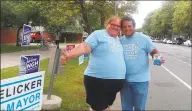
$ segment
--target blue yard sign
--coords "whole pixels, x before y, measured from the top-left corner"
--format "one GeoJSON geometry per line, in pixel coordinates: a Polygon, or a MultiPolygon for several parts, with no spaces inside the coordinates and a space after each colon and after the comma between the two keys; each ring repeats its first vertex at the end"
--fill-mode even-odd
{"type": "Polygon", "coordinates": [[[39,71],[40,61],[40,55],[38,54],[34,54],[36,55],[29,55],[25,56],[27,55],[22,55],[20,58],[20,63],[19,67],[20,71],[19,69],[19,75],[30,74],[30,73],[34,73],[39,71]]]}
{"type": "Polygon", "coordinates": [[[21,46],[29,46],[30,45],[31,37],[31,30],[32,30],[31,26],[27,25],[24,24],[23,27],[23,33],[22,37],[21,46]]]}

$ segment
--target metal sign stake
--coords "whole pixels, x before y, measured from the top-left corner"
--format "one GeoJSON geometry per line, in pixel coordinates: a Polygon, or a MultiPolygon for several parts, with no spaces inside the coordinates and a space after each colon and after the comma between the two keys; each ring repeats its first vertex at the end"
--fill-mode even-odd
{"type": "Polygon", "coordinates": [[[59,62],[60,50],[58,46],[57,47],[55,55],[54,63],[52,72],[51,77],[49,88],[48,93],[47,99],[50,100],[51,98],[52,91],[54,80],[55,75],[56,71],[58,65],[55,65],[59,62]]]}

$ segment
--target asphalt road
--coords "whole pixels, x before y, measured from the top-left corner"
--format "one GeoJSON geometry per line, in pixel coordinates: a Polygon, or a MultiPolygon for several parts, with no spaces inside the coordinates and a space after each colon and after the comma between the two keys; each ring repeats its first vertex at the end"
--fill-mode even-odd
{"type": "Polygon", "coordinates": [[[191,110],[191,71],[192,67],[191,60],[191,47],[167,44],[159,43],[155,43],[160,52],[162,53],[166,61],[165,65],[160,66],[156,66],[152,65],[152,60],[150,60],[151,68],[151,79],[150,83],[149,92],[147,103],[147,110],[191,110]]]}

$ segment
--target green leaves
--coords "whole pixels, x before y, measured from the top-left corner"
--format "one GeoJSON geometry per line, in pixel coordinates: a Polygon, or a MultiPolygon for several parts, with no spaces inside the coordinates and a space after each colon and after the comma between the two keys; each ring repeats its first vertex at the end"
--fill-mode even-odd
{"type": "Polygon", "coordinates": [[[172,33],[180,34],[185,33],[189,34],[190,33],[190,29],[189,27],[191,19],[190,16],[191,18],[190,12],[191,14],[191,2],[189,1],[165,1],[162,5],[162,7],[150,13],[145,19],[145,21],[143,27],[144,32],[148,34],[153,36],[157,35],[161,36],[166,35],[170,35],[170,37],[172,33]]]}
{"type": "Polygon", "coordinates": [[[28,24],[30,20],[31,21],[35,24],[39,24],[37,20],[39,20],[40,16],[39,10],[38,9],[38,5],[36,5],[36,1],[2,1],[2,4],[1,5],[3,9],[1,10],[4,10],[5,8],[5,10],[2,15],[2,18],[8,18],[9,20],[7,21],[3,19],[2,22],[4,23],[8,22],[9,23],[13,26],[18,27],[22,26],[24,24],[28,24]]]}
{"type": "Polygon", "coordinates": [[[51,31],[49,32],[54,32],[55,30],[59,28],[64,30],[65,31],[69,31],[74,32],[76,31],[81,32],[84,30],[90,33],[91,31],[99,29],[104,28],[104,24],[107,19],[115,14],[115,2],[116,2],[118,15],[121,17],[128,14],[135,13],[137,10],[137,5],[138,3],[134,1],[127,1],[123,0],[119,1],[110,1],[105,0],[99,1],[95,1],[75,0],[53,1],[25,1],[21,0],[19,1],[2,1],[2,22],[3,26],[8,26],[10,23],[12,26],[19,27],[23,25],[24,24],[28,24],[30,20],[31,21],[33,26],[38,25],[45,27],[45,29],[51,31]]]}
{"type": "Polygon", "coordinates": [[[16,15],[12,12],[11,7],[11,5],[10,4],[3,1],[1,3],[1,27],[9,27],[14,25],[15,21],[16,20],[12,18],[15,18],[16,15]]]}
{"type": "Polygon", "coordinates": [[[179,33],[185,32],[184,31],[185,27],[190,24],[191,16],[191,1],[180,1],[176,3],[175,2],[174,9],[175,10],[173,14],[173,20],[172,18],[173,24],[173,31],[179,33]]]}

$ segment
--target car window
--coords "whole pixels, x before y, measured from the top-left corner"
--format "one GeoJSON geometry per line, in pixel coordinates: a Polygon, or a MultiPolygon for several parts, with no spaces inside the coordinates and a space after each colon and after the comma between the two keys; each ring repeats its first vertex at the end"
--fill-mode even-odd
{"type": "Polygon", "coordinates": [[[40,35],[40,32],[35,33],[38,35],[40,35]]]}

